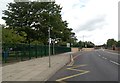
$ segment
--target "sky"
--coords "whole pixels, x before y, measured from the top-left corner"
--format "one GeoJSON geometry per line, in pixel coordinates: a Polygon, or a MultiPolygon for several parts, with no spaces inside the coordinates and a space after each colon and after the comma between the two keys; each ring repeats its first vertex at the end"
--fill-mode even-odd
{"type": "MultiPolygon", "coordinates": [[[[67,21],[69,24],[68,23],[68,28],[72,28],[76,35],[78,40],[85,41],[91,41],[97,45],[100,45],[106,43],[107,39],[115,38],[113,39],[118,40],[118,1],[120,1],[120,0],[55,0],[57,5],[58,3],[62,8],[62,13],[61,11],[62,19],[67,21]]],[[[2,15],[3,17],[2,11],[7,9],[6,5],[10,2],[13,2],[13,0],[2,0],[0,4],[0,19],[0,24],[4,24],[5,22],[5,21],[1,19],[2,15]]]]}

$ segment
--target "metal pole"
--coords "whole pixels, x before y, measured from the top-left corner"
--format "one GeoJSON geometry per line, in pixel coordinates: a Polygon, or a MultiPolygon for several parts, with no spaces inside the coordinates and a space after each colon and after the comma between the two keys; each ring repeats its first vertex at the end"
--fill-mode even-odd
{"type": "Polygon", "coordinates": [[[49,67],[51,67],[50,55],[50,26],[49,29],[49,67]]]}
{"type": "Polygon", "coordinates": [[[84,41],[84,34],[83,36],[83,43],[84,41]]]}
{"type": "Polygon", "coordinates": [[[83,48],[84,46],[84,34],[83,36],[83,48]]]}
{"type": "Polygon", "coordinates": [[[53,40],[53,56],[55,53],[54,48],[54,44],[55,40],[53,40]]]}

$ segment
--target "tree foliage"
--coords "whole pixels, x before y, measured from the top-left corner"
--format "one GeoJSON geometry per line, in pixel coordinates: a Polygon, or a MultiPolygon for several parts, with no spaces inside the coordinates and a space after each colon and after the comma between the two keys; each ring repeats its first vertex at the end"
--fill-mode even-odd
{"type": "Polygon", "coordinates": [[[119,47],[120,47],[120,40],[118,41],[116,46],[119,47]]]}
{"type": "Polygon", "coordinates": [[[84,48],[84,47],[88,48],[92,48],[96,45],[90,41],[84,41],[86,42],[80,41],[79,42],[75,42],[73,45],[73,47],[77,47],[84,48]]]}
{"type": "Polygon", "coordinates": [[[113,39],[108,39],[107,42],[107,47],[112,47],[113,45],[117,45],[117,41],[113,39]]]}
{"type": "Polygon", "coordinates": [[[20,43],[24,41],[25,39],[25,38],[17,34],[16,33],[15,31],[10,29],[2,28],[2,43],[11,43],[15,44],[16,43],[20,43]]]}
{"type": "Polygon", "coordinates": [[[2,42],[2,25],[0,25],[0,45],[2,42]]]}
{"type": "Polygon", "coordinates": [[[60,5],[55,4],[55,2],[23,2],[17,2],[13,3],[10,3],[7,5],[8,9],[3,11],[3,13],[5,16],[1,18],[4,19],[6,22],[7,26],[9,26],[9,29],[16,31],[16,33],[22,36],[21,34],[24,32],[26,34],[25,38],[27,42],[27,43],[35,41],[39,41],[45,43],[43,44],[47,44],[48,40],[48,29],[50,26],[51,30],[51,38],[61,38],[61,41],[66,42],[70,42],[72,38],[71,35],[72,33],[74,37],[73,41],[74,40],[76,40],[75,35],[75,33],[73,33],[71,28],[67,28],[68,26],[68,25],[67,21],[63,21],[60,12],[61,14],[61,9],[60,5]]]}

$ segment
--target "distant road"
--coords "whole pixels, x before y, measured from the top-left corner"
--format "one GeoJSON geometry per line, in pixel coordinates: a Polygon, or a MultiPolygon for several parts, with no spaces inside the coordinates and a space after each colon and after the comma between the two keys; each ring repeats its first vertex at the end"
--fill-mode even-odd
{"type": "Polygon", "coordinates": [[[118,56],[120,56],[120,55],[116,54],[118,53],[114,53],[101,49],[100,50],[96,50],[87,52],[80,52],[74,56],[73,55],[74,59],[73,62],[64,67],[60,70],[47,81],[65,81],[63,82],[68,81],[118,81],[118,66],[120,65],[118,60],[118,56]]]}

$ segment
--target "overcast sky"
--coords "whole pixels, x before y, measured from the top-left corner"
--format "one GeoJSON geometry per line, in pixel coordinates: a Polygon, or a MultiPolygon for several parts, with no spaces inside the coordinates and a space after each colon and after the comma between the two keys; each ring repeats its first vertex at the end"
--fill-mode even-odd
{"type": "MultiPolygon", "coordinates": [[[[84,41],[91,41],[96,44],[98,45],[106,43],[107,39],[111,38],[115,38],[113,39],[118,40],[118,1],[120,1],[120,0],[56,0],[56,3],[61,5],[61,7],[63,7],[61,14],[62,14],[62,18],[63,20],[67,20],[68,24],[68,28],[72,28],[73,30],[76,34],[78,40],[82,40],[83,42],[83,35],[84,37],[84,41]]],[[[8,2],[13,2],[13,0],[2,0],[0,4],[0,24],[2,24],[5,22],[1,19],[2,15],[3,17],[2,10],[8,9],[7,8],[6,6],[8,2]]]]}

